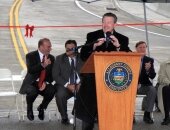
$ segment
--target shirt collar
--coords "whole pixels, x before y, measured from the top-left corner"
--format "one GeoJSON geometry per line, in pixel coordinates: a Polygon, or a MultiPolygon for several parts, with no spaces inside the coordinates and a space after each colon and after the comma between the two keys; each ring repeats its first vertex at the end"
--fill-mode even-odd
{"type": "Polygon", "coordinates": [[[71,59],[75,60],[76,56],[72,57],[73,58],[69,57],[68,57],[70,61],[71,59]]]}
{"type": "MultiPolygon", "coordinates": [[[[106,33],[104,31],[104,37],[106,37],[106,33]]],[[[111,35],[113,35],[114,30],[113,32],[112,30],[111,35]]]]}
{"type": "Polygon", "coordinates": [[[44,55],[39,49],[38,52],[40,57],[41,63],[44,55]]]}

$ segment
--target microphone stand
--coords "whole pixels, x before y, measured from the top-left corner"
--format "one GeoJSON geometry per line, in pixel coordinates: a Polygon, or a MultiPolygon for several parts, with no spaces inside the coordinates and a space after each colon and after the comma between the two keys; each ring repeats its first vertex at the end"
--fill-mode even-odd
{"type": "MultiPolygon", "coordinates": [[[[77,65],[75,63],[74,72],[73,70],[74,74],[74,83],[75,87],[74,94],[74,108],[73,112],[74,116],[73,121],[73,130],[76,130],[76,106],[75,108],[77,95],[76,88],[77,90],[76,85],[76,71],[77,73],[76,68],[77,65]]],[[[76,60],[75,60],[77,64],[77,53],[76,55],[76,60]]]]}
{"type": "Polygon", "coordinates": [[[74,116],[73,125],[73,130],[76,130],[76,109],[75,105],[76,107],[77,94],[76,79],[77,73],[78,75],[77,66],[77,62],[78,58],[77,60],[78,52],[78,50],[83,47],[85,46],[89,46],[94,44],[94,43],[98,41],[95,41],[86,45],[82,45],[78,46],[72,50],[69,51],[74,51],[76,57],[75,58],[76,63],[74,69],[73,73],[74,71],[74,83],[75,87],[74,94],[74,107],[73,112],[74,116]]]}
{"type": "Polygon", "coordinates": [[[77,94],[76,79],[77,73],[78,75],[77,69],[77,65],[78,61],[77,63],[78,58],[77,60],[78,52],[78,50],[83,47],[85,46],[89,46],[94,44],[94,43],[98,41],[93,41],[95,42],[92,42],[86,45],[82,45],[78,46],[72,50],[69,51],[74,51],[75,55],[75,59],[76,63],[74,69],[73,73],[74,71],[74,83],[75,87],[74,94],[74,107],[73,112],[74,116],[73,125],[73,130],[76,130],[76,109],[75,105],[76,107],[77,94]]]}
{"type": "Polygon", "coordinates": [[[73,125],[73,130],[76,130],[76,109],[75,105],[76,107],[77,93],[76,81],[77,73],[78,75],[77,69],[77,65],[78,61],[77,63],[78,58],[77,60],[78,53],[78,49],[79,49],[84,46],[83,45],[79,46],[74,49],[75,57],[75,62],[76,60],[75,65],[73,73],[74,71],[74,83],[75,87],[74,94],[74,108],[73,112],[74,116],[73,125]]]}

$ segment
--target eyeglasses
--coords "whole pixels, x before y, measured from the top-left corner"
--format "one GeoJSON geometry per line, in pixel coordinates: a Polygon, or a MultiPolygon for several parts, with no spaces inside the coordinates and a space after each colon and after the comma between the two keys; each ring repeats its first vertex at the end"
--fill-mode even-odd
{"type": "Polygon", "coordinates": [[[66,52],[74,51],[74,48],[66,48],[66,52]]]}

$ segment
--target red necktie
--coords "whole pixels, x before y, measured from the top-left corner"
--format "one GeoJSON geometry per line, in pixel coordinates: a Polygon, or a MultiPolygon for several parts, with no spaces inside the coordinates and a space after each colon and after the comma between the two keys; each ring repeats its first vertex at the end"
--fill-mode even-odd
{"type": "MultiPolygon", "coordinates": [[[[40,74],[39,78],[38,87],[41,88],[43,83],[45,79],[46,74],[46,70],[44,69],[43,69],[40,74]]],[[[45,54],[43,57],[42,63],[43,63],[45,59],[45,54]]]]}

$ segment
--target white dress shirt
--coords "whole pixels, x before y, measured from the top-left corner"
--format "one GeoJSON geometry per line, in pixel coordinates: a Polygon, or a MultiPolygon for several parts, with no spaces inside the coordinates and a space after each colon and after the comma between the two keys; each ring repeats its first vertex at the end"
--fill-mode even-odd
{"type": "MultiPolygon", "coordinates": [[[[74,64],[76,68],[76,57],[70,58],[72,57],[67,57],[69,58],[69,62],[71,66],[71,64],[72,58],[74,60],[74,64]]],[[[81,83],[80,82],[80,78],[77,72],[76,73],[77,76],[76,83],[77,84],[81,83]]],[[[65,87],[67,87],[68,84],[70,84],[70,77],[69,80],[64,86],[65,87]]]]}

